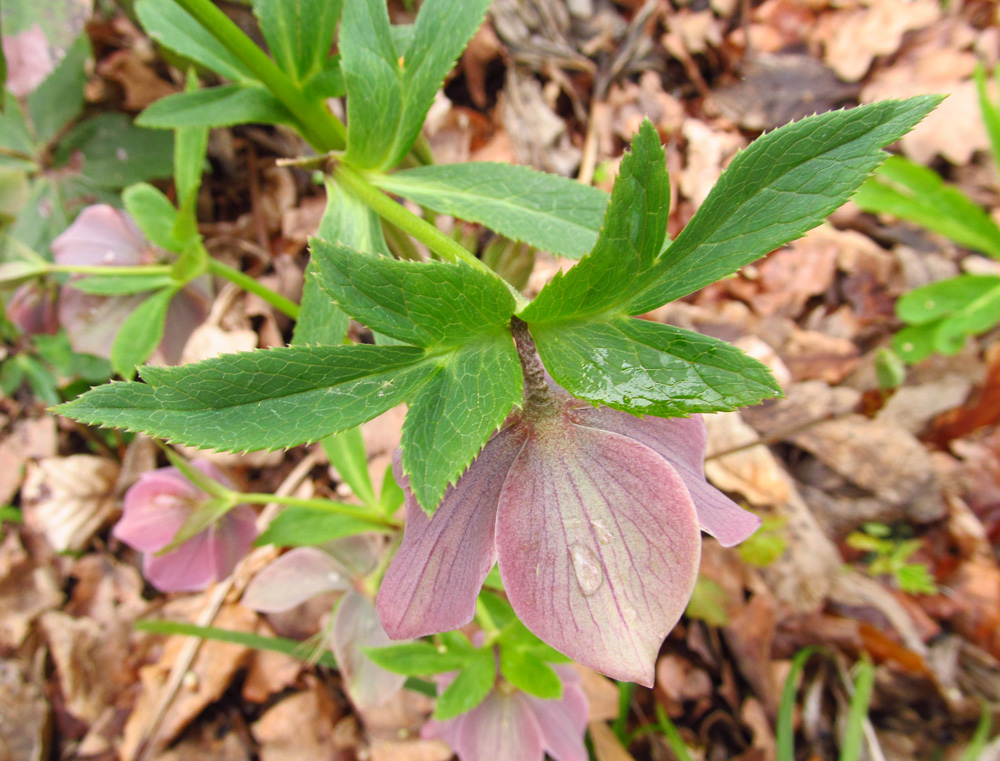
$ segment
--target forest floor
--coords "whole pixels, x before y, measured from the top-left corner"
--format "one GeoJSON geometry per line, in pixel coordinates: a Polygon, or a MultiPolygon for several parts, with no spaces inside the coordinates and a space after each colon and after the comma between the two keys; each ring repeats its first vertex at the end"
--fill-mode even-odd
{"type": "MultiPolygon", "coordinates": [[[[657,706],[673,719],[695,759],[773,761],[781,691],[796,652],[822,645],[805,670],[795,717],[798,759],[833,759],[848,709],[851,666],[866,658],[876,669],[864,751],[870,760],[959,759],[985,707],[1000,705],[1000,353],[996,330],[969,341],[959,353],[910,366],[900,387],[880,391],[875,358],[899,327],[894,302],[913,288],[962,272],[1000,273],[1000,264],[914,226],[865,214],[849,203],[821,227],[735,276],[647,316],[731,341],[770,366],[784,387],[786,398],[738,412],[709,416],[708,478],[733,498],[765,516],[765,529],[741,548],[725,549],[706,539],[699,586],[688,614],[669,636],[658,659],[656,688],[635,690],[622,725],[629,731],[656,721],[657,706]]],[[[665,145],[672,186],[671,236],[683,228],[734,154],[762,132],[815,112],[919,93],[949,93],[942,107],[892,149],[938,171],[1000,220],[1000,186],[971,76],[978,60],[992,70],[1000,56],[1000,20],[996,3],[980,0],[747,0],[498,0],[432,109],[426,132],[437,161],[495,160],[526,164],[610,188],[624,148],[644,117],[652,118],[665,145]]],[[[137,631],[135,621],[161,617],[306,641],[320,630],[323,607],[265,618],[238,604],[239,592],[272,554],[258,549],[230,582],[197,594],[162,595],[144,584],[133,552],[109,536],[125,488],[163,457],[141,438],[110,445],[23,392],[0,400],[0,502],[21,508],[24,524],[4,523],[0,546],[0,759],[447,761],[451,751],[416,734],[430,709],[429,698],[406,690],[377,710],[359,713],[348,703],[334,670],[238,645],[137,631]]],[[[212,131],[199,215],[210,252],[295,300],[325,197],[307,172],[275,162],[304,152],[298,138],[283,129],[243,126],[212,131]]],[[[126,15],[105,6],[87,25],[97,58],[86,88],[89,110],[134,113],[179,87],[180,77],[126,15]]],[[[185,349],[186,360],[287,342],[291,324],[260,299],[222,286],[208,320],[185,349]]],[[[350,497],[316,447],[287,452],[209,456],[246,489],[350,497]]],[[[625,749],[607,728],[619,715],[619,689],[601,676],[586,674],[597,761],[674,759],[662,732],[642,733],[625,749]]],[[[374,469],[384,469],[398,441],[400,416],[391,412],[364,427],[374,469]]],[[[540,252],[527,291],[534,292],[564,263],[540,252]]],[[[245,5],[223,7],[248,30],[255,23],[245,5]]],[[[401,4],[389,3],[396,21],[408,16],[401,4]]],[[[996,741],[980,760],[1000,758],[996,741]]]]}

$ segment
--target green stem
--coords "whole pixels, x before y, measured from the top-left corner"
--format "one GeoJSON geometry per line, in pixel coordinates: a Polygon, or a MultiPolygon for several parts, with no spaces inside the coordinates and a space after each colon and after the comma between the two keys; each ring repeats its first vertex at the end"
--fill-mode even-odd
{"type": "Polygon", "coordinates": [[[103,265],[68,265],[48,264],[43,271],[47,273],[62,273],[92,275],[107,275],[127,277],[134,276],[143,276],[164,274],[169,276],[172,272],[172,267],[168,265],[149,265],[127,266],[103,265]]]}
{"type": "MultiPolygon", "coordinates": [[[[409,234],[447,261],[455,263],[460,262],[500,279],[496,273],[457,242],[395,201],[391,197],[368,182],[363,175],[341,162],[334,171],[334,177],[340,184],[379,215],[382,219],[409,234]]],[[[514,296],[519,308],[527,304],[527,300],[518,292],[501,279],[514,296]]]]}
{"type": "Polygon", "coordinates": [[[396,530],[400,528],[400,524],[392,519],[373,514],[362,507],[320,498],[303,498],[263,493],[237,493],[237,500],[244,503],[261,504],[275,503],[289,506],[319,509],[360,519],[380,528],[396,530]]]}
{"type": "Polygon", "coordinates": [[[251,73],[273,93],[296,118],[304,138],[319,152],[343,149],[346,143],[346,128],[323,104],[307,98],[299,87],[224,13],[209,0],[174,0],[249,69],[251,73]]]}
{"type": "Polygon", "coordinates": [[[228,280],[243,289],[259,296],[284,314],[293,319],[298,319],[299,307],[294,302],[261,284],[251,277],[240,271],[214,259],[209,259],[208,264],[209,272],[228,280]]]}

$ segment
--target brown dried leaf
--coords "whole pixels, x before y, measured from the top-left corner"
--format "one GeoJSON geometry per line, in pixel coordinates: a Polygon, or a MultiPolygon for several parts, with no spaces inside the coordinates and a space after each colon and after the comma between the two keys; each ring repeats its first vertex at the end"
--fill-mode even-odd
{"type": "Polygon", "coordinates": [[[24,473],[24,465],[29,459],[49,457],[55,454],[57,441],[55,419],[51,415],[39,418],[16,420],[0,441],[0,480],[0,504],[8,504],[21,486],[24,473]]]}
{"type": "Polygon", "coordinates": [[[117,82],[123,87],[125,97],[122,104],[126,111],[136,112],[144,109],[157,100],[177,92],[174,86],[161,78],[131,50],[117,50],[102,61],[98,67],[98,74],[117,82]]]}
{"type": "Polygon", "coordinates": [[[58,607],[63,602],[63,595],[57,574],[54,569],[29,556],[16,533],[9,533],[0,544],[0,648],[14,649],[23,642],[33,621],[45,611],[58,607]]]}
{"type": "Polygon", "coordinates": [[[63,458],[59,457],[46,458],[30,465],[22,492],[22,505],[26,524],[46,537],[50,545],[57,551],[78,551],[85,547],[93,535],[109,521],[117,509],[113,488],[119,473],[119,465],[112,460],[97,456],[81,454],[63,458]]]}
{"type": "Polygon", "coordinates": [[[334,753],[333,736],[333,727],[340,715],[340,711],[323,685],[317,679],[309,679],[309,688],[280,701],[266,712],[252,727],[253,736],[260,745],[259,754],[261,761],[298,761],[303,758],[318,759],[331,757],[334,753]]]}
{"type": "Polygon", "coordinates": [[[49,757],[49,745],[51,737],[51,710],[45,699],[43,687],[30,679],[23,671],[19,662],[3,659],[0,663],[0,758],[16,761],[43,761],[49,757]]]}
{"type": "Polygon", "coordinates": [[[593,745],[594,754],[598,761],[635,761],[634,757],[624,748],[608,724],[604,722],[593,721],[587,726],[593,745]]]}

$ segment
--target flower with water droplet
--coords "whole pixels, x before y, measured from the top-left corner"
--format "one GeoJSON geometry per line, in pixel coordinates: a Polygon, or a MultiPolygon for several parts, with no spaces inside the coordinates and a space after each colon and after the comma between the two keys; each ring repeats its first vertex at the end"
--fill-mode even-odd
{"type": "Polygon", "coordinates": [[[377,666],[363,653],[363,649],[382,647],[390,644],[390,640],[379,621],[372,601],[362,588],[365,576],[373,570],[378,560],[377,546],[370,536],[353,536],[327,543],[323,548],[301,547],[292,549],[261,570],[248,585],[242,600],[243,604],[262,613],[275,613],[289,610],[324,592],[344,592],[333,617],[329,646],[333,651],[347,691],[355,705],[362,710],[382,705],[402,688],[406,678],[377,666]]]}
{"type": "MultiPolygon", "coordinates": [[[[587,761],[588,755],[583,741],[588,715],[588,702],[582,688],[580,677],[570,665],[554,665],[554,669],[563,683],[561,699],[547,700],[524,693],[500,678],[490,693],[475,709],[445,721],[429,720],[420,733],[426,739],[441,739],[448,743],[461,761],[543,761],[545,754],[558,761],[587,761]]],[[[455,678],[453,674],[439,679],[443,687],[455,678]]]]}
{"type": "MultiPolygon", "coordinates": [[[[160,262],[165,256],[147,241],[128,213],[105,204],[87,206],[71,225],[52,242],[51,247],[56,264],[75,266],[107,266],[109,275],[115,274],[113,268],[119,266],[136,266],[160,262]]],[[[131,312],[148,297],[148,293],[108,296],[88,294],[73,287],[73,279],[59,293],[59,320],[66,329],[72,347],[75,351],[110,358],[114,338],[131,312]]],[[[184,346],[194,330],[207,318],[211,297],[207,278],[199,278],[189,283],[174,296],[167,311],[163,338],[152,360],[170,364],[178,364],[184,346]]]]}
{"type": "Polygon", "coordinates": [[[397,451],[393,469],[406,494],[406,520],[402,544],[382,583],[376,606],[384,626],[392,638],[416,637],[458,628],[473,619],[478,591],[496,561],[510,602],[521,621],[542,640],[583,664],[615,678],[652,685],[654,664],[661,642],[683,613],[698,574],[702,529],[729,547],[750,536],[761,525],[758,517],[742,509],[705,481],[703,462],[707,439],[702,418],[644,418],[580,402],[540,374],[537,383],[527,391],[524,406],[493,436],[470,467],[446,493],[432,519],[424,513],[411,492],[397,451]]]}
{"type": "MultiPolygon", "coordinates": [[[[238,561],[245,556],[257,534],[255,512],[247,504],[233,507],[214,523],[170,551],[160,554],[162,550],[170,545],[193,512],[206,504],[211,497],[189,481],[177,468],[169,467],[145,473],[125,493],[122,517],[113,530],[113,535],[133,548],[144,553],[143,574],[152,585],[163,592],[197,591],[229,576],[238,561]]],[[[231,489],[229,480],[211,464],[203,460],[193,460],[191,466],[231,489]]]]}

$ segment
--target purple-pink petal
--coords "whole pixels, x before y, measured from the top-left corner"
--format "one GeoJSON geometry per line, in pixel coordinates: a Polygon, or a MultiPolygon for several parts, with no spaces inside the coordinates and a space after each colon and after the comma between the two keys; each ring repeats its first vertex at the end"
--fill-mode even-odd
{"type": "Polygon", "coordinates": [[[258,573],[248,585],[242,598],[242,604],[260,612],[267,613],[282,612],[293,608],[318,594],[331,591],[346,591],[350,586],[339,565],[327,552],[311,547],[299,547],[291,550],[270,563],[258,573]]]}
{"type": "Polygon", "coordinates": [[[424,513],[410,491],[408,478],[402,476],[398,454],[394,459],[394,472],[406,493],[406,519],[402,543],[382,582],[377,599],[377,609],[383,625],[393,639],[413,638],[458,628],[472,620],[479,591],[496,558],[495,539],[495,520],[499,497],[508,471],[522,444],[523,437],[517,429],[507,429],[494,436],[466,472],[447,492],[432,519],[424,513]]]}
{"type": "Polygon", "coordinates": [[[19,33],[2,37],[2,46],[7,68],[6,87],[15,96],[22,97],[31,93],[54,69],[56,63],[51,54],[49,43],[40,25],[36,23],[30,28],[19,33]]]}
{"type": "Polygon", "coordinates": [[[512,607],[527,627],[544,641],[583,664],[615,678],[653,685],[654,664],[661,642],[683,613],[697,577],[701,541],[695,509],[683,480],[661,456],[644,445],[620,435],[570,423],[562,414],[537,422],[509,471],[501,494],[496,529],[499,569],[512,607]]]}
{"type": "Polygon", "coordinates": [[[534,711],[541,729],[544,749],[547,754],[558,761],[588,761],[589,757],[583,740],[588,716],[588,702],[580,684],[563,684],[563,698],[556,700],[546,700],[529,695],[525,696],[534,711]]]}
{"type": "Polygon", "coordinates": [[[99,204],[85,208],[70,226],[52,242],[51,247],[56,263],[62,265],[111,266],[133,266],[143,264],[144,255],[150,250],[150,245],[128,213],[106,204],[99,204]]]}
{"type": "Polygon", "coordinates": [[[145,552],[156,552],[169,544],[204,494],[181,474],[176,468],[165,468],[142,474],[133,486],[128,489],[124,497],[123,515],[113,530],[113,535],[135,549],[145,552]]]}
{"type": "Polygon", "coordinates": [[[374,605],[370,599],[357,591],[351,590],[342,599],[337,609],[332,635],[332,647],[347,691],[355,705],[362,710],[374,708],[384,703],[401,689],[407,677],[386,670],[378,666],[361,651],[365,648],[383,647],[391,643],[389,637],[379,622],[374,605]]]}
{"type": "Polygon", "coordinates": [[[713,536],[725,547],[736,545],[751,536],[761,525],[760,517],[743,509],[706,481],[704,473],[704,459],[707,442],[706,428],[701,415],[694,415],[689,418],[662,418],[650,416],[642,418],[606,407],[573,410],[570,414],[571,418],[580,424],[626,436],[646,445],[671,464],[684,481],[695,505],[701,529],[713,536]]]}
{"type": "Polygon", "coordinates": [[[458,725],[453,742],[449,741],[461,761],[542,761],[544,752],[542,732],[531,706],[522,693],[516,692],[509,696],[494,689],[481,704],[466,716],[465,720],[458,725]]]}
{"type": "Polygon", "coordinates": [[[155,588],[163,592],[176,592],[197,591],[203,589],[216,580],[216,565],[212,556],[213,550],[213,539],[209,529],[185,542],[171,552],[161,555],[151,552],[145,554],[143,560],[143,575],[155,588]]]}

